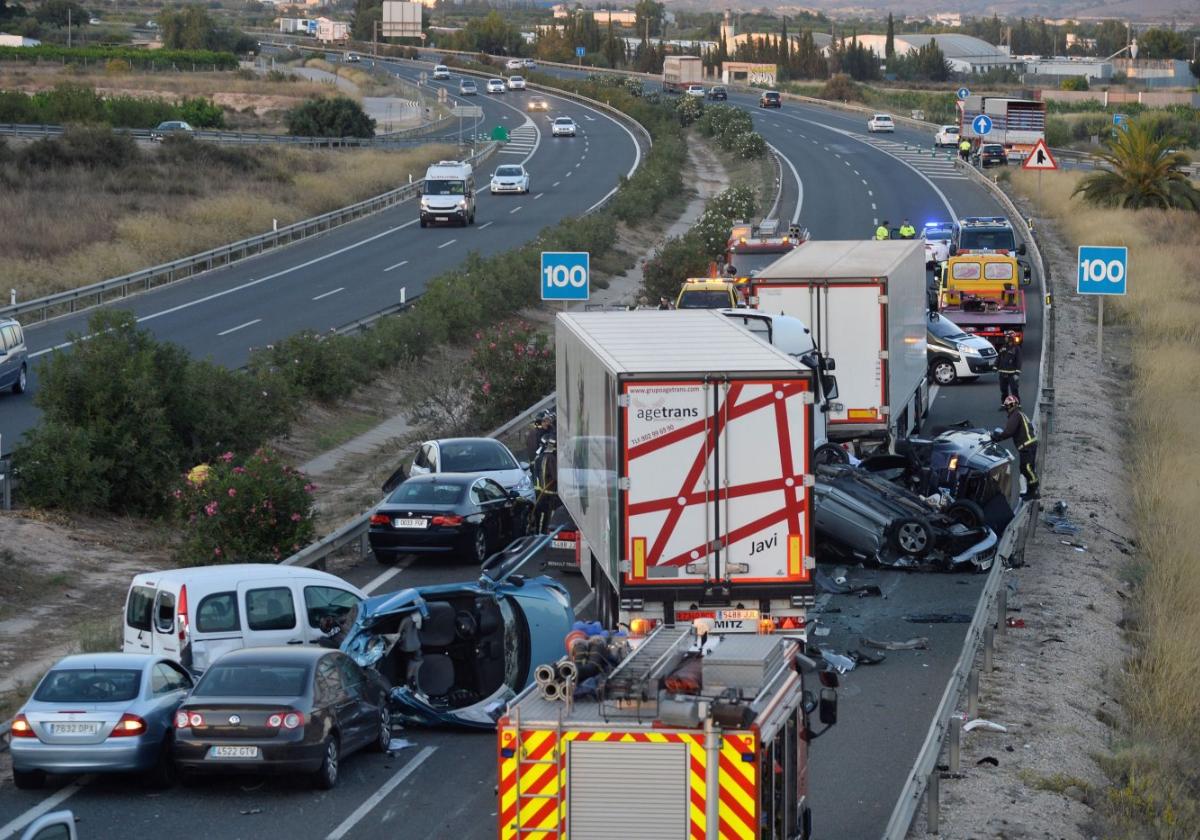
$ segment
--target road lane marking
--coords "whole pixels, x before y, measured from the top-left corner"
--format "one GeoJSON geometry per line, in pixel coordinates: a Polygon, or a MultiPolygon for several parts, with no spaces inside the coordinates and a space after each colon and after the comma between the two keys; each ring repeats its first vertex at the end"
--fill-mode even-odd
{"type": "Polygon", "coordinates": [[[864,186],[868,185],[868,181],[865,179],[861,179],[862,182],[864,186]]]}
{"type": "Polygon", "coordinates": [[[868,195],[873,197],[873,191],[868,189],[867,193],[868,195]]]}
{"type": "Polygon", "coordinates": [[[534,196],[533,200],[537,200],[543,197],[544,193],[539,193],[534,196]]]}
{"type": "Polygon", "coordinates": [[[769,143],[768,147],[776,154],[779,159],[786,163],[796,181],[798,192],[796,207],[791,219],[791,224],[797,224],[800,216],[804,197],[804,193],[802,181],[796,168],[792,162],[776,147],[769,143]]]}
{"type": "Polygon", "coordinates": [[[399,567],[393,567],[382,573],[372,580],[362,588],[363,592],[369,595],[373,594],[377,590],[394,577],[400,573],[403,569],[399,567]]]}
{"type": "Polygon", "coordinates": [[[565,177],[571,177],[573,173],[573,170],[567,172],[565,177]]]}
{"type": "Polygon", "coordinates": [[[877,208],[876,203],[873,202],[871,206],[872,206],[872,210],[877,210],[877,208]]]}
{"type": "Polygon", "coordinates": [[[340,840],[348,834],[359,822],[435,752],[437,748],[432,746],[426,746],[411,760],[406,764],[390,779],[365,801],[325,838],[327,840],[340,840]]]}
{"type": "Polygon", "coordinates": [[[522,209],[523,206],[517,206],[517,207],[510,209],[509,214],[514,214],[522,209]]]}
{"type": "Polygon", "coordinates": [[[263,319],[259,318],[244,323],[221,332],[217,333],[219,337],[227,335],[250,326],[260,323],[263,319]]]}
{"type": "Polygon", "coordinates": [[[452,239],[436,247],[440,249],[447,247],[453,244],[458,240],[452,239]]]}
{"type": "Polygon", "coordinates": [[[478,226],[478,230],[482,230],[485,229],[495,223],[493,222],[495,221],[488,221],[482,225],[478,226]]]}
{"type": "Polygon", "coordinates": [[[555,181],[552,185],[552,187],[556,187],[560,185],[561,181],[555,181]]]}
{"type": "Polygon", "coordinates": [[[81,790],[86,783],[91,781],[91,775],[85,775],[64,787],[37,805],[0,827],[0,840],[14,836],[19,829],[23,828],[37,818],[47,813],[67,799],[81,790]]]}
{"type": "Polygon", "coordinates": [[[403,260],[395,264],[384,269],[385,272],[389,272],[397,268],[402,267],[408,264],[409,260],[403,260]]]}
{"type": "Polygon", "coordinates": [[[340,287],[338,288],[321,294],[312,298],[313,301],[317,301],[322,299],[333,295],[343,291],[345,287],[340,287]]]}

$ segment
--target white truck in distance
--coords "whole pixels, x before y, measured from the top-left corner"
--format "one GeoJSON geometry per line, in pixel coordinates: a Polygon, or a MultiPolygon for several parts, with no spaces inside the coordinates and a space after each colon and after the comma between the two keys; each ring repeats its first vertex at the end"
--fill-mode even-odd
{"type": "Polygon", "coordinates": [[[810,367],[753,336],[718,311],[565,312],[556,318],[556,350],[559,494],[580,534],[580,568],[596,594],[600,620],[610,627],[640,618],[669,623],[709,617],[722,632],[757,632],[760,621],[770,620],[779,631],[802,630],[807,607],[813,602],[810,492],[816,374],[810,367]]]}
{"type": "Polygon", "coordinates": [[[687,91],[690,86],[703,84],[703,67],[701,59],[696,56],[668,56],[664,59],[662,79],[663,90],[667,92],[681,93],[687,91]]]}
{"type": "Polygon", "coordinates": [[[915,432],[928,412],[926,275],[923,243],[919,240],[860,241],[810,241],[771,264],[748,281],[750,304],[759,311],[794,316],[810,327],[820,353],[836,361],[840,394],[826,415],[830,441],[899,438],[915,432]]]}

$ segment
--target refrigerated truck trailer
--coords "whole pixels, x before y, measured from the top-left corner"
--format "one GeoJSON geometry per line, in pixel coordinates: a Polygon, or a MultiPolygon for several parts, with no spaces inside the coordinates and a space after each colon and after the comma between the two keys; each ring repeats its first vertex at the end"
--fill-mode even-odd
{"type": "Polygon", "coordinates": [[[760,311],[795,316],[811,329],[820,353],[836,362],[838,397],[825,416],[830,441],[899,438],[916,432],[928,410],[926,342],[927,296],[924,250],[921,240],[861,241],[810,241],[773,263],[748,281],[750,305],[760,311]]]}
{"type": "Polygon", "coordinates": [[[679,93],[687,90],[690,85],[703,83],[703,65],[701,59],[695,56],[667,56],[664,60],[662,79],[662,86],[665,91],[679,93]]]}
{"type": "Polygon", "coordinates": [[[717,311],[564,312],[556,318],[556,362],[559,495],[580,533],[580,568],[596,596],[599,615],[606,627],[640,618],[661,622],[711,617],[722,630],[756,632],[765,620],[790,630],[800,630],[814,594],[811,514],[814,372],[796,359],[763,342],[717,311]]]}

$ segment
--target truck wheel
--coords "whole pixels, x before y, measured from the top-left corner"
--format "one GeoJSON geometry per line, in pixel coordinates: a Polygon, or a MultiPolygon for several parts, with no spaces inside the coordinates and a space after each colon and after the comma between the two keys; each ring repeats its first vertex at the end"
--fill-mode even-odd
{"type": "Polygon", "coordinates": [[[940,385],[950,385],[955,383],[958,379],[955,365],[949,359],[937,359],[931,366],[931,375],[935,382],[940,385]]]}
{"type": "Polygon", "coordinates": [[[931,526],[923,519],[915,517],[902,518],[895,523],[891,536],[894,547],[906,556],[916,559],[924,558],[931,550],[933,546],[933,532],[931,526]]]}

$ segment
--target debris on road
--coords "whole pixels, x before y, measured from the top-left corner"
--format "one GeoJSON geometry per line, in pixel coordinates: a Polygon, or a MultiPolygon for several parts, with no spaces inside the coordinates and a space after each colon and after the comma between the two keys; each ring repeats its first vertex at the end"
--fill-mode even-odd
{"type": "Polygon", "coordinates": [[[263,809],[256,807],[254,808],[244,809],[240,811],[240,815],[255,815],[263,813],[263,809]]]}
{"type": "Polygon", "coordinates": [[[1008,617],[1005,622],[1007,627],[1010,628],[1022,629],[1026,627],[1025,619],[1019,618],[1008,617]]]}
{"type": "Polygon", "coordinates": [[[1043,522],[1053,533],[1071,536],[1075,536],[1081,533],[1083,527],[1073,522],[1068,516],[1057,514],[1047,513],[1043,515],[1043,522]]]}
{"type": "Polygon", "coordinates": [[[963,731],[973,731],[977,729],[990,732],[1008,733],[1007,727],[989,720],[977,718],[965,723],[962,727],[963,731]]]}
{"type": "Polygon", "coordinates": [[[853,670],[856,666],[855,660],[845,655],[839,654],[826,650],[821,650],[822,659],[839,673],[844,674],[853,670]]]}
{"type": "Polygon", "coordinates": [[[927,623],[931,624],[946,623],[970,623],[972,620],[972,616],[965,613],[921,613],[908,615],[904,617],[906,621],[913,623],[927,623]]]}
{"type": "Polygon", "coordinates": [[[878,649],[891,651],[906,650],[927,650],[929,646],[927,637],[919,637],[913,638],[903,641],[883,640],[883,641],[872,639],[868,637],[860,637],[860,643],[865,646],[878,649]]]}
{"type": "Polygon", "coordinates": [[[876,665],[881,663],[886,660],[886,656],[881,653],[862,652],[857,650],[850,650],[847,655],[854,661],[856,665],[876,665]]]}
{"type": "Polygon", "coordinates": [[[843,573],[832,577],[818,567],[814,574],[814,581],[817,587],[822,591],[829,594],[854,594],[860,597],[882,597],[882,590],[878,585],[870,584],[859,584],[849,583],[843,573]]]}
{"type": "Polygon", "coordinates": [[[392,753],[402,750],[415,745],[415,743],[406,739],[398,739],[394,738],[389,741],[387,752],[392,753]]]}
{"type": "Polygon", "coordinates": [[[976,762],[976,766],[989,765],[995,767],[999,767],[999,762],[997,758],[990,756],[985,756],[976,762]]]}

